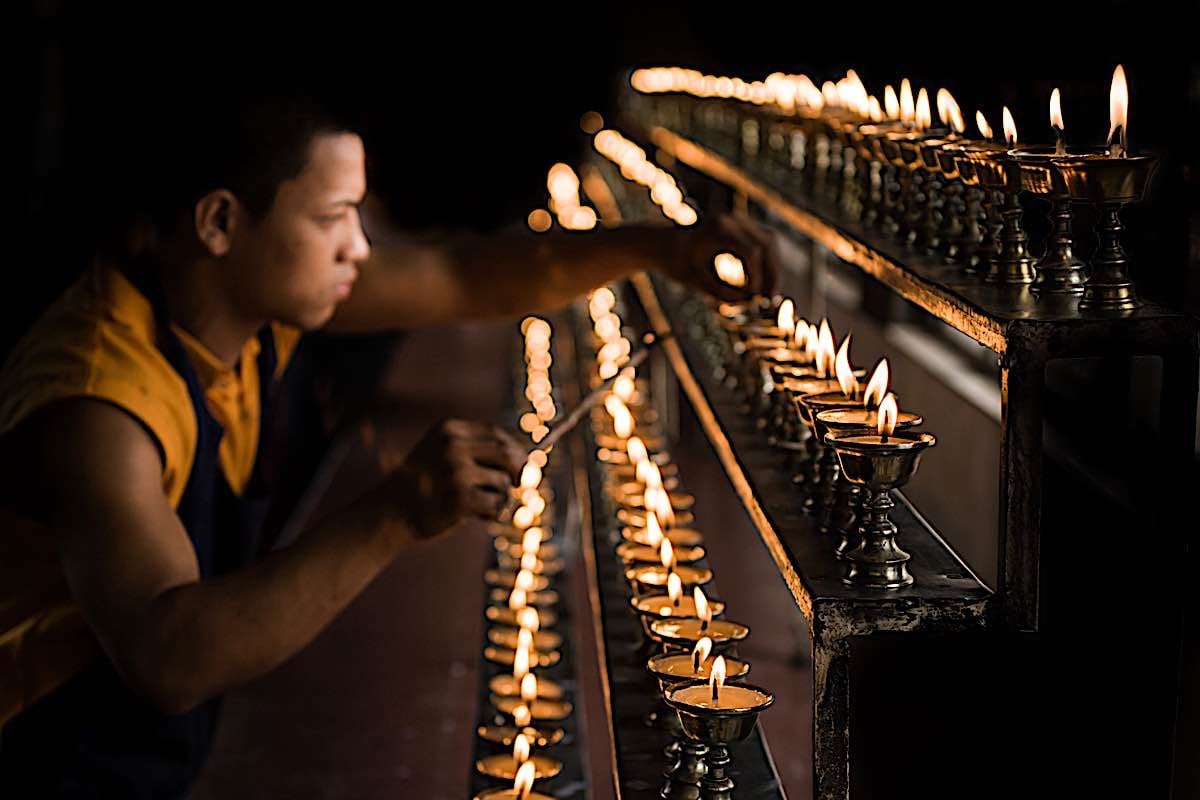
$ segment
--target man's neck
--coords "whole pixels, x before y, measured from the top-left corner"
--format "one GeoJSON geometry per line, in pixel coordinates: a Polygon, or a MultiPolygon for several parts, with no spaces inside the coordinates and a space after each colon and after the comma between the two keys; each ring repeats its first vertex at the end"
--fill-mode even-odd
{"type": "Polygon", "coordinates": [[[192,263],[166,268],[161,276],[163,300],[170,320],[181,327],[201,343],[225,365],[231,367],[236,364],[245,343],[256,334],[265,321],[247,318],[227,299],[213,268],[205,269],[209,265],[192,263]]]}

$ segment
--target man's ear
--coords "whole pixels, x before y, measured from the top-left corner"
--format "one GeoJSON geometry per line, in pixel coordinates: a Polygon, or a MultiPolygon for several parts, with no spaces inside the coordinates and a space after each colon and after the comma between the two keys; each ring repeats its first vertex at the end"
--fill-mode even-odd
{"type": "Polygon", "coordinates": [[[194,210],[194,224],[197,237],[212,256],[219,257],[226,255],[230,251],[234,234],[245,211],[234,195],[227,190],[219,189],[207,193],[197,201],[194,210]]]}

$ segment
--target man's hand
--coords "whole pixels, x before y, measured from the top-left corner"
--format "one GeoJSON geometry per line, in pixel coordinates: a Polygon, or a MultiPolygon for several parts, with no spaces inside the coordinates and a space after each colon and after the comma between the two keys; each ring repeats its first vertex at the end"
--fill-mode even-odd
{"type": "Polygon", "coordinates": [[[761,295],[770,296],[777,291],[780,273],[780,259],[773,233],[741,213],[709,217],[704,224],[685,232],[674,264],[665,265],[673,277],[698,288],[725,302],[737,302],[761,295]],[[714,264],[714,256],[724,252],[737,256],[742,261],[746,280],[744,286],[736,287],[719,279],[714,264]]]}
{"type": "Polygon", "coordinates": [[[524,465],[525,453],[515,439],[499,428],[485,423],[461,420],[448,420],[435,426],[426,433],[410,453],[402,466],[388,481],[390,496],[400,499],[399,513],[408,520],[415,534],[421,538],[431,538],[450,528],[465,516],[494,521],[507,501],[524,465]]]}

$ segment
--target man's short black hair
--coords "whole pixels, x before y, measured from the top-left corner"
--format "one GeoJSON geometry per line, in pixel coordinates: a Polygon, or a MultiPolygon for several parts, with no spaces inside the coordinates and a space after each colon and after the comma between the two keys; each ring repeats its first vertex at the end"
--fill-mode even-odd
{"type": "Polygon", "coordinates": [[[125,106],[122,123],[113,129],[114,147],[101,155],[101,190],[115,192],[120,199],[112,207],[105,224],[110,242],[119,242],[134,221],[151,225],[160,238],[169,235],[206,193],[219,189],[230,190],[255,218],[268,214],[280,184],[301,174],[307,163],[314,137],[323,134],[363,131],[348,102],[332,102],[313,89],[296,84],[255,80],[249,86],[217,80],[210,75],[175,81],[170,89],[157,91],[160,101],[152,101],[135,91],[116,107],[125,106]],[[129,102],[140,106],[129,110],[129,102]]]}

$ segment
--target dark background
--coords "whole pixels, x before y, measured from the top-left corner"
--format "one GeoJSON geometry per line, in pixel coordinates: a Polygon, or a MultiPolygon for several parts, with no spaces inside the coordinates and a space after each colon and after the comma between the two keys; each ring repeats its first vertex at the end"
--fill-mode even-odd
{"type": "MultiPolygon", "coordinates": [[[[112,8],[43,0],[8,5],[0,31],[0,120],[10,291],[4,292],[2,341],[9,342],[79,268],[91,250],[89,222],[113,191],[114,149],[102,143],[166,100],[179,101],[181,72],[227,74],[248,82],[298,81],[358,109],[367,133],[371,183],[405,226],[489,229],[521,219],[544,200],[544,172],[556,160],[575,161],[585,142],[576,122],[586,110],[609,111],[630,66],[683,65],[754,80],[776,70],[807,73],[819,82],[855,67],[874,93],[908,75],[916,85],[951,88],[969,118],[980,107],[999,130],[1001,103],[1013,108],[1024,142],[1048,142],[1048,97],[1053,86],[1062,87],[1069,142],[1099,144],[1107,131],[1107,92],[1113,66],[1124,62],[1131,84],[1131,146],[1164,156],[1149,202],[1127,212],[1140,289],[1161,299],[1198,306],[1199,282],[1189,264],[1189,215],[1194,207],[1195,128],[1196,72],[1180,6],[1122,0],[1081,4],[760,4],[708,9],[667,4],[522,5],[519,11],[446,4],[369,9],[344,2],[267,8],[204,3],[178,9],[112,8]]],[[[193,100],[201,105],[230,87],[215,77],[193,100]]]]}

